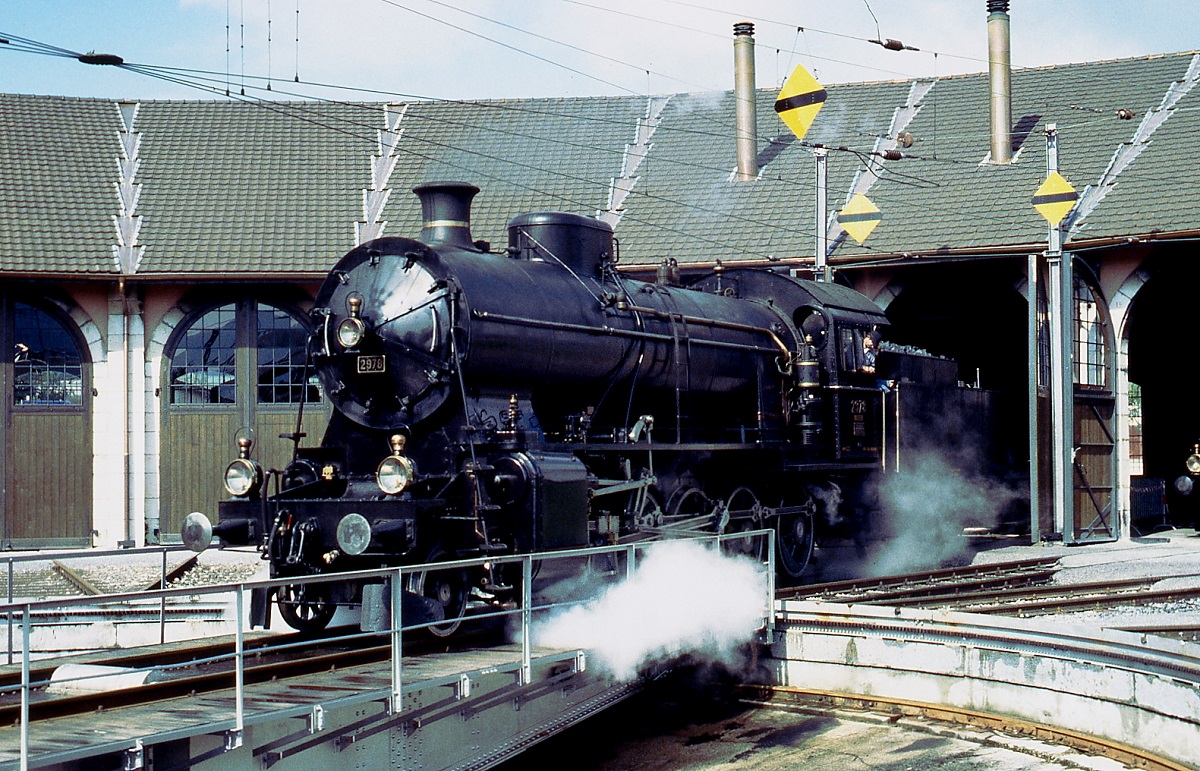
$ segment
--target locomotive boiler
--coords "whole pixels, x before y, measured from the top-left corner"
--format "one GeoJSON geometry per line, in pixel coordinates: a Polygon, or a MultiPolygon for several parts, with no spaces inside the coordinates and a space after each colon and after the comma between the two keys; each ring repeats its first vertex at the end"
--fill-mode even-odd
{"type": "MultiPolygon", "coordinates": [[[[618,272],[619,245],[609,224],[563,211],[524,214],[509,220],[507,246],[498,250],[470,235],[470,204],[479,188],[463,182],[420,184],[423,227],[419,238],[381,237],[350,250],[331,270],[316,298],[309,357],[334,410],[320,445],[306,447],[297,433],[294,460],[283,470],[266,472],[254,461],[252,442],[243,440],[224,477],[231,499],[221,503],[217,524],[195,513],[184,524],[183,541],[200,551],[217,535],[227,544],[258,545],[276,577],[302,576],[500,554],[537,552],[666,535],[776,529],[777,565],[788,577],[803,575],[813,550],[814,528],[839,496],[851,504],[856,484],[880,465],[884,434],[881,390],[865,342],[887,321],[876,305],[849,288],[758,269],[720,269],[683,285],[674,262],[665,262],[656,281],[636,281],[618,272]]],[[[405,590],[433,602],[448,634],[473,601],[502,602],[514,582],[494,568],[421,574],[405,590]]],[[[283,617],[293,628],[310,629],[326,625],[336,606],[360,604],[364,588],[349,581],[334,588],[304,583],[275,597],[283,617]]]]}

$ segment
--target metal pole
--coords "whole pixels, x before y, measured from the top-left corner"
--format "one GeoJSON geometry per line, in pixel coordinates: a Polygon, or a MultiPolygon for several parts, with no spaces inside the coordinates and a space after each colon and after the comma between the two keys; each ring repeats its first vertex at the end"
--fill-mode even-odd
{"type": "Polygon", "coordinates": [[[816,211],[815,280],[819,282],[827,282],[832,280],[827,262],[828,237],[827,192],[827,161],[828,151],[824,148],[817,148],[813,150],[816,163],[816,211]]]}
{"type": "Polygon", "coordinates": [[[20,771],[27,771],[29,764],[29,733],[28,729],[29,717],[30,691],[31,686],[30,679],[30,619],[31,609],[27,603],[22,611],[22,629],[23,649],[21,667],[22,682],[20,716],[20,771]]]}
{"type": "Polygon", "coordinates": [[[226,749],[234,749],[241,746],[244,728],[244,627],[243,623],[244,609],[244,586],[239,584],[236,589],[236,606],[237,620],[235,642],[235,731],[231,741],[227,740],[226,749]]]}
{"type": "Polygon", "coordinates": [[[531,555],[524,555],[522,562],[522,655],[521,684],[526,685],[530,684],[532,677],[531,623],[532,619],[532,586],[533,576],[531,555]]]}
{"type": "Polygon", "coordinates": [[[767,566],[768,592],[767,598],[768,616],[766,631],[767,638],[766,642],[770,644],[774,642],[775,615],[776,575],[775,552],[775,531],[772,527],[766,534],[768,550],[767,566]]]}
{"type": "Polygon", "coordinates": [[[401,615],[403,583],[403,575],[402,568],[397,568],[391,579],[390,603],[391,611],[391,673],[392,687],[389,705],[390,714],[395,715],[400,713],[402,706],[402,641],[401,632],[403,620],[401,615]]]}
{"type": "MultiPolygon", "coordinates": [[[[14,566],[13,559],[9,557],[7,567],[7,603],[11,606],[13,601],[14,589],[14,566]]],[[[7,656],[7,662],[10,666],[13,662],[13,639],[12,614],[10,609],[7,615],[8,658],[7,656]]]]}
{"type": "MultiPolygon", "coordinates": [[[[1067,540],[1072,540],[1073,528],[1068,528],[1068,495],[1072,482],[1070,448],[1073,441],[1073,424],[1071,412],[1072,379],[1069,371],[1072,315],[1071,310],[1072,288],[1070,260],[1063,257],[1061,225],[1052,225],[1049,229],[1047,257],[1048,263],[1048,281],[1051,379],[1051,443],[1054,524],[1057,531],[1067,540]]],[[[1052,123],[1046,126],[1047,158],[1047,176],[1058,172],[1057,125],[1052,123]]]]}
{"type": "Polygon", "coordinates": [[[1031,543],[1035,544],[1041,541],[1040,518],[1039,446],[1038,397],[1039,373],[1040,367],[1038,337],[1040,279],[1039,275],[1038,254],[1029,254],[1027,261],[1027,291],[1028,295],[1027,322],[1028,400],[1028,444],[1029,466],[1030,534],[1031,543]]]}
{"type": "MultiPolygon", "coordinates": [[[[165,592],[167,588],[166,584],[167,576],[167,552],[164,548],[161,552],[162,558],[159,587],[160,591],[165,592]]],[[[165,612],[166,598],[164,594],[160,598],[160,616],[159,620],[160,626],[160,644],[165,644],[165,612]]]]}

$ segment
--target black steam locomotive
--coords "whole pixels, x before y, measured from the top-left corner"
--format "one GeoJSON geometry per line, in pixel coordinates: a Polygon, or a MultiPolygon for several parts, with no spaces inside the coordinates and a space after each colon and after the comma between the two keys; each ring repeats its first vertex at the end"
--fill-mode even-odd
{"type": "MultiPolygon", "coordinates": [[[[872,344],[886,317],[869,300],[847,287],[755,269],[723,269],[682,285],[676,264],[665,263],[656,282],[635,281],[617,272],[618,248],[610,225],[588,217],[558,212],[526,213],[509,221],[507,247],[497,251],[469,234],[470,203],[479,188],[453,181],[418,185],[425,223],[419,239],[383,237],[354,248],[331,270],[316,299],[310,359],[335,410],[319,447],[299,446],[289,466],[265,479],[246,440],[224,476],[233,499],[221,504],[217,525],[193,514],[184,526],[183,541],[200,551],[215,533],[228,544],[258,544],[277,578],[501,554],[537,552],[665,535],[776,529],[778,567],[790,577],[806,572],[819,523],[836,517],[837,498],[851,511],[862,479],[886,462],[889,433],[880,381],[886,354],[876,363],[872,344]]],[[[483,569],[423,575],[406,589],[436,601],[449,633],[474,597],[501,602],[512,579],[483,569]]],[[[307,583],[275,597],[285,621],[300,630],[326,625],[336,606],[362,603],[363,587],[347,583],[331,590],[307,583]]]]}

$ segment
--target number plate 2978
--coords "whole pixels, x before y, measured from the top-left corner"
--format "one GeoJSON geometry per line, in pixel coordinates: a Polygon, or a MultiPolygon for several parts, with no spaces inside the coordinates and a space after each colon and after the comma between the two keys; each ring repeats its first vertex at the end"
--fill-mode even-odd
{"type": "Polygon", "coordinates": [[[356,363],[356,372],[360,374],[372,374],[385,372],[386,366],[385,355],[358,355],[356,363]]]}

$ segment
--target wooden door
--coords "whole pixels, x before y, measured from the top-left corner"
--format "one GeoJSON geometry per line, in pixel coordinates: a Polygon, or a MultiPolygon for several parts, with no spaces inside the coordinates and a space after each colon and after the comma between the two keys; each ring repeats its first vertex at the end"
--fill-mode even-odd
{"type": "Polygon", "coordinates": [[[1112,389],[1115,342],[1107,307],[1085,262],[1075,259],[1076,275],[1074,280],[1073,393],[1072,521],[1065,536],[1069,542],[1112,540],[1120,536],[1116,492],[1116,436],[1115,429],[1116,399],[1112,389]]]}
{"type": "Polygon", "coordinates": [[[1117,537],[1119,521],[1116,515],[1115,480],[1114,464],[1116,445],[1113,422],[1115,413],[1115,396],[1107,390],[1077,388],[1074,400],[1074,425],[1075,435],[1073,468],[1074,472],[1072,540],[1078,542],[1113,539],[1117,537]]]}
{"type": "Polygon", "coordinates": [[[237,455],[236,436],[249,428],[256,441],[251,455],[267,470],[283,468],[291,458],[293,444],[278,435],[295,431],[298,408],[305,399],[303,431],[318,442],[328,416],[313,375],[305,366],[308,329],[297,312],[242,298],[195,315],[186,320],[167,347],[161,458],[161,527],[163,541],[178,541],[180,525],[188,513],[199,510],[215,522],[219,501],[229,498],[222,485],[224,469],[237,455]]]}
{"type": "Polygon", "coordinates": [[[0,497],[0,529],[4,548],[53,548],[90,546],[92,533],[93,448],[91,417],[91,369],[86,346],[74,323],[54,306],[17,302],[9,295],[0,297],[3,324],[0,333],[0,387],[3,391],[3,419],[0,425],[0,456],[3,460],[3,493],[0,497]]]}

